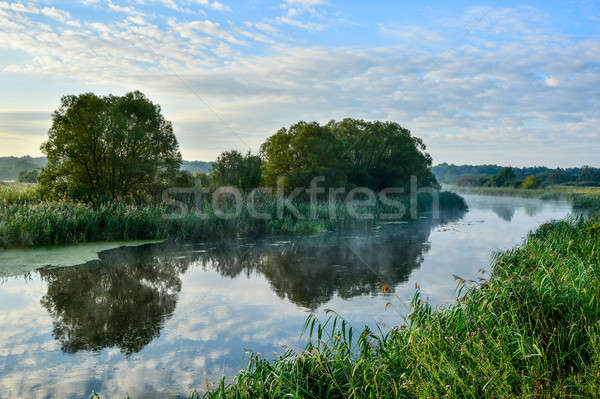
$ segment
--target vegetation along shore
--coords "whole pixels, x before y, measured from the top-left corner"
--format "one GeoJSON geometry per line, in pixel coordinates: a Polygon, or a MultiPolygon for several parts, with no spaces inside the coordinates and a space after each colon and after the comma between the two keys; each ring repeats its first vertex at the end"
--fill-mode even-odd
{"type": "Polygon", "coordinates": [[[432,160],[421,139],[396,123],[347,119],[322,124],[302,121],[279,130],[262,144],[259,154],[225,151],[212,164],[182,161],[177,140],[170,122],[163,118],[161,108],[138,91],[119,96],[98,96],[92,93],[65,96],[54,114],[47,141],[40,146],[46,158],[5,159],[7,176],[16,176],[20,183],[0,186],[0,246],[7,247],[50,245],[106,240],[168,239],[193,240],[248,235],[322,231],[370,226],[382,220],[415,218],[428,211],[464,211],[467,205],[458,194],[438,191],[440,187],[431,170],[432,160]],[[27,165],[40,166],[32,170],[23,170],[27,165]]]}

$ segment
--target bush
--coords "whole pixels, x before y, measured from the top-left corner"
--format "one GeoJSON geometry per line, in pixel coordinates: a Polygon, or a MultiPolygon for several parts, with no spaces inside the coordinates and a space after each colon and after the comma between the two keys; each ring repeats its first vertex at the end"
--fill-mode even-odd
{"type": "Polygon", "coordinates": [[[528,175],[521,184],[521,188],[526,189],[535,189],[540,188],[540,187],[542,183],[540,179],[533,175],[528,175]]]}

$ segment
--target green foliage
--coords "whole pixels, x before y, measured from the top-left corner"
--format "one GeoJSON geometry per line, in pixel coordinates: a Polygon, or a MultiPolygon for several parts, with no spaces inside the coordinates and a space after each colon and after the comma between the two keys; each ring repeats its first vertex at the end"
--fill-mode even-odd
{"type": "Polygon", "coordinates": [[[283,178],[286,189],[298,187],[308,187],[312,179],[317,176],[325,176],[327,186],[335,187],[344,185],[346,178],[345,170],[347,163],[343,158],[343,152],[342,145],[330,129],[315,122],[310,123],[300,122],[286,129],[282,128],[274,135],[268,138],[261,148],[260,152],[265,161],[263,172],[263,179],[266,185],[273,187],[277,185],[278,178],[283,178]]]}
{"type": "MultiPolygon", "coordinates": [[[[533,175],[539,179],[544,187],[553,185],[564,184],[580,186],[600,186],[600,169],[587,166],[579,168],[562,168],[552,169],[545,167],[536,166],[534,167],[512,168],[516,176],[516,180],[523,180],[528,176],[533,175]]],[[[432,167],[432,170],[439,182],[446,184],[455,184],[461,186],[482,186],[483,182],[501,171],[503,167],[496,165],[456,165],[444,163],[432,167]]]]}
{"type": "Polygon", "coordinates": [[[514,172],[513,168],[507,167],[508,168],[503,168],[500,172],[489,179],[482,185],[488,187],[500,187],[515,186],[517,182],[516,174],[514,172]]]}
{"type": "Polygon", "coordinates": [[[287,188],[308,187],[311,179],[317,176],[325,176],[325,186],[332,187],[346,186],[353,187],[357,186],[380,190],[387,187],[401,187],[408,189],[411,176],[416,176],[420,186],[438,186],[430,169],[431,157],[425,151],[425,146],[420,139],[411,135],[410,131],[393,122],[368,122],[361,120],[345,119],[339,122],[332,121],[323,127],[315,122],[310,123],[300,122],[287,129],[282,128],[262,145],[261,154],[265,161],[263,175],[264,183],[269,186],[275,186],[279,177],[283,178],[287,188]]]}
{"type": "Polygon", "coordinates": [[[600,283],[600,241],[587,229],[590,224],[579,219],[546,224],[530,235],[523,246],[497,255],[491,276],[468,288],[458,304],[435,310],[422,300],[418,291],[412,302],[411,311],[404,324],[388,329],[357,331],[337,315],[321,323],[309,316],[305,329],[310,340],[305,349],[298,353],[290,351],[275,361],[268,361],[259,354],[252,355],[248,368],[237,375],[231,384],[221,383],[205,395],[195,394],[197,398],[287,397],[302,398],[433,398],[596,397],[600,389],[600,304],[597,300],[600,283]]]}
{"type": "MultiPolygon", "coordinates": [[[[169,182],[169,185],[175,187],[193,187],[195,184],[196,178],[193,174],[186,170],[177,171],[169,182]]],[[[198,172],[201,173],[203,172],[198,172]]]]}
{"type": "Polygon", "coordinates": [[[38,169],[34,169],[32,170],[27,170],[19,172],[19,174],[17,178],[17,182],[24,183],[37,183],[40,174],[40,170],[38,169]]]}
{"type": "Polygon", "coordinates": [[[430,169],[432,161],[431,156],[425,152],[426,147],[420,138],[412,136],[409,130],[394,122],[368,121],[347,118],[339,122],[331,121],[327,125],[342,144],[344,152],[342,159],[347,160],[347,180],[350,185],[370,188],[376,190],[380,190],[389,187],[403,187],[407,189],[411,176],[416,176],[420,185],[428,187],[438,185],[430,169]]]}
{"type": "Polygon", "coordinates": [[[260,157],[249,152],[245,156],[236,150],[223,152],[212,165],[209,176],[214,187],[225,186],[233,186],[247,192],[260,186],[261,180],[261,173],[262,161],[260,157]]]}
{"type": "Polygon", "coordinates": [[[520,188],[527,189],[535,189],[540,188],[540,187],[542,183],[540,179],[533,175],[528,175],[522,183],[520,188]]]}
{"type": "Polygon", "coordinates": [[[156,191],[164,187],[179,168],[181,161],[177,142],[170,123],[163,118],[160,107],[150,101],[141,93],[136,91],[122,96],[109,96],[101,97],[91,93],[62,97],[60,108],[54,112],[48,140],[40,147],[49,159],[39,178],[42,189],[55,195],[65,193],[72,198],[89,200],[99,197],[123,195],[141,190],[156,191]]]}
{"type": "Polygon", "coordinates": [[[595,183],[600,182],[600,170],[595,168],[590,167],[586,165],[581,168],[578,175],[578,182],[585,183],[595,183]]]}

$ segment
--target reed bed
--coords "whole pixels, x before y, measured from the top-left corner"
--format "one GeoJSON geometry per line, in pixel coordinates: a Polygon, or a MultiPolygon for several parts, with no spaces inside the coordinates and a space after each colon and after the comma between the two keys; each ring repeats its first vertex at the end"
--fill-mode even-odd
{"type": "MultiPolygon", "coordinates": [[[[298,216],[286,208],[280,217],[264,219],[254,217],[249,211],[246,203],[242,204],[241,211],[237,216],[225,218],[217,216],[208,203],[203,203],[200,209],[176,213],[171,207],[160,204],[138,204],[130,199],[114,200],[98,204],[92,204],[67,200],[48,201],[39,199],[34,187],[13,187],[0,192],[0,247],[11,247],[38,246],[103,241],[151,239],[194,240],[238,236],[248,236],[264,234],[286,234],[368,227],[379,221],[383,214],[394,210],[379,204],[370,210],[375,214],[372,220],[357,219],[350,214],[342,202],[335,204],[335,218],[330,218],[328,203],[318,204],[314,218],[310,218],[310,206],[302,202],[295,204],[302,217],[298,216]]],[[[465,211],[466,207],[464,200],[458,194],[442,192],[440,196],[440,209],[465,211]]],[[[277,202],[272,198],[263,198],[255,203],[256,212],[277,216],[277,202]]],[[[423,193],[418,196],[418,209],[423,213],[431,210],[433,203],[430,193],[423,193]]],[[[225,204],[221,211],[231,215],[234,210],[225,204]]]]}
{"type": "Polygon", "coordinates": [[[12,184],[0,183],[0,204],[6,205],[11,204],[18,204],[33,203],[41,201],[41,196],[39,192],[37,184],[18,183],[12,184]]]}
{"type": "Polygon", "coordinates": [[[530,234],[522,246],[496,255],[491,275],[483,275],[478,282],[461,281],[457,305],[433,309],[416,294],[407,317],[389,330],[372,331],[367,328],[358,332],[336,315],[322,322],[310,317],[305,325],[309,343],[300,353],[289,352],[272,362],[256,354],[252,355],[248,366],[229,385],[223,380],[205,394],[195,393],[191,398],[270,398],[274,397],[309,398],[548,398],[568,397],[587,398],[598,397],[600,387],[600,223],[579,218],[547,223],[530,234]]]}

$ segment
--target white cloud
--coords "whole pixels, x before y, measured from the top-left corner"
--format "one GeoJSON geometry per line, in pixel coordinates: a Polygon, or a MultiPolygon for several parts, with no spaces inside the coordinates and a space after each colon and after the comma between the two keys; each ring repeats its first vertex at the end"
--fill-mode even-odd
{"type": "Polygon", "coordinates": [[[488,143],[506,142],[509,146],[530,147],[532,142],[549,149],[570,142],[568,137],[579,136],[582,147],[598,148],[597,138],[600,103],[600,47],[597,38],[577,39],[531,28],[528,21],[535,18],[531,9],[490,9],[486,15],[469,10],[463,20],[494,17],[481,25],[464,27],[454,24],[441,25],[437,28],[380,26],[379,31],[398,44],[381,47],[325,47],[296,45],[273,25],[300,24],[302,28],[317,30],[325,26],[319,22],[286,19],[247,21],[243,29],[232,23],[219,23],[210,19],[170,18],[165,25],[154,25],[152,16],[143,19],[132,15],[118,22],[84,22],[83,29],[68,29],[45,25],[0,3],[7,14],[0,14],[0,45],[29,55],[21,61],[12,60],[4,71],[64,76],[111,87],[138,88],[177,104],[169,107],[185,149],[200,148],[199,129],[211,136],[204,143],[206,159],[240,141],[231,138],[231,131],[245,131],[249,147],[256,149],[262,140],[279,127],[301,119],[322,121],[350,116],[372,119],[394,119],[424,138],[436,154],[443,154],[439,161],[448,160],[449,149],[481,148],[488,143]],[[492,40],[481,32],[487,29],[508,32],[507,25],[523,27],[516,38],[506,33],[500,40],[492,40]],[[449,33],[457,30],[469,33],[469,40],[452,43],[449,33]],[[510,17],[500,28],[499,15],[510,17]],[[205,107],[208,102],[221,118],[205,107]],[[225,128],[221,119],[229,121],[225,128]]]}
{"type": "Polygon", "coordinates": [[[285,3],[293,5],[298,5],[306,8],[311,7],[318,5],[325,5],[329,3],[325,0],[284,0],[284,4],[285,3]]]}
{"type": "Polygon", "coordinates": [[[547,86],[552,87],[557,87],[559,84],[558,80],[554,78],[550,77],[546,77],[544,81],[547,86]]]}
{"type": "Polygon", "coordinates": [[[124,13],[129,14],[133,16],[143,16],[146,14],[132,7],[126,6],[120,6],[115,4],[111,1],[109,1],[108,6],[109,10],[116,12],[124,13]]]}
{"type": "Polygon", "coordinates": [[[66,21],[71,19],[71,16],[69,12],[63,10],[59,10],[53,7],[44,7],[41,11],[41,13],[47,16],[62,22],[66,22],[66,21]]]}
{"type": "Polygon", "coordinates": [[[31,4],[25,5],[21,3],[0,2],[0,9],[9,10],[16,11],[14,12],[24,13],[37,14],[41,11],[35,6],[31,4]]]}
{"type": "Polygon", "coordinates": [[[325,24],[310,22],[303,22],[299,20],[294,19],[287,16],[278,16],[275,20],[279,23],[286,24],[292,26],[309,30],[314,31],[318,31],[323,30],[326,26],[325,24]]]}
{"type": "Polygon", "coordinates": [[[204,6],[217,11],[225,11],[230,12],[232,11],[231,7],[223,5],[223,4],[218,1],[200,0],[195,0],[196,3],[200,5],[204,6]]]}

